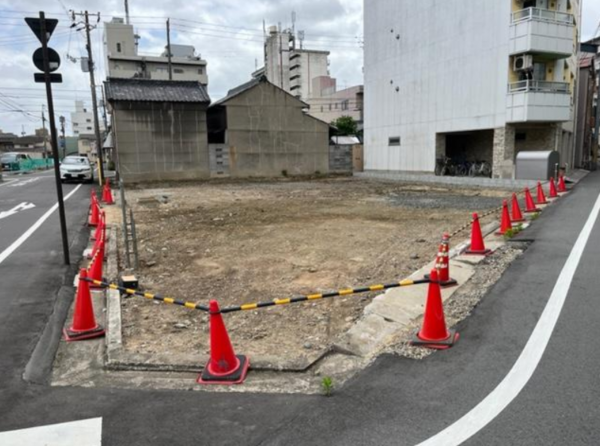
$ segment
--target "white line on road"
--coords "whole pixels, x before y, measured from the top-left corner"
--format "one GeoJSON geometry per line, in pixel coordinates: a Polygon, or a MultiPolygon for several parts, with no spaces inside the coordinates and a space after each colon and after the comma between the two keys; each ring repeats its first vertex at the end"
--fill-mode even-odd
{"type": "Polygon", "coordinates": [[[4,446],[45,445],[43,446],[101,446],[102,424],[102,418],[93,418],[90,419],[44,426],[6,432],[0,434],[0,443],[4,446]]]}
{"type": "Polygon", "coordinates": [[[0,212],[0,220],[5,218],[16,214],[20,211],[31,209],[35,207],[36,206],[32,203],[24,202],[7,211],[0,212]]]}
{"type": "MultiPolygon", "coordinates": [[[[5,260],[20,246],[47,220],[58,207],[58,203],[55,203],[52,207],[24,233],[14,242],[0,254],[0,265],[5,260]]],[[[72,195],[76,193],[81,186],[80,183],[76,188],[72,190],[69,194],[64,197],[65,203],[72,195]]]]}
{"type": "Polygon", "coordinates": [[[547,304],[526,345],[518,359],[503,381],[483,400],[468,413],[451,425],[434,436],[419,444],[418,446],[454,446],[459,445],[474,435],[482,429],[504,410],[517,396],[533,375],[543,355],[559,317],[565,301],[574,276],[591,233],[600,211],[600,196],[599,196],[558,278],[547,304]]]}

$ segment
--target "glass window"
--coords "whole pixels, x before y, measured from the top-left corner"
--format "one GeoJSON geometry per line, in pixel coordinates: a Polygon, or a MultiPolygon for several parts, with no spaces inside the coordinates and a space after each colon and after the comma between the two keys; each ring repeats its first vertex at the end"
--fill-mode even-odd
{"type": "Polygon", "coordinates": [[[120,54],[121,50],[121,43],[118,43],[116,44],[117,52],[119,52],[120,54]]]}
{"type": "Polygon", "coordinates": [[[389,137],[389,140],[388,145],[391,146],[400,146],[400,141],[401,143],[400,137],[389,137]]]}
{"type": "Polygon", "coordinates": [[[175,72],[173,73],[182,74],[184,73],[184,70],[180,68],[175,68],[173,71],[175,72]]]}

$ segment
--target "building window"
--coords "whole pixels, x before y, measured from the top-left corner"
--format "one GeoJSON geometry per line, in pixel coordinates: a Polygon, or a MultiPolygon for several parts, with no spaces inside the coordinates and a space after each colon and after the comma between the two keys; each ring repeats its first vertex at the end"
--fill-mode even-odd
{"type": "Polygon", "coordinates": [[[87,127],[87,130],[92,130],[92,127],[87,127]]]}
{"type": "Polygon", "coordinates": [[[198,74],[202,75],[203,73],[204,75],[204,71],[202,67],[200,68],[198,68],[198,74]]]}
{"type": "Polygon", "coordinates": [[[75,122],[73,124],[74,127],[77,127],[79,124],[75,122]]]}
{"type": "Polygon", "coordinates": [[[342,110],[348,110],[349,100],[345,100],[341,103],[342,107],[342,110]]]}
{"type": "Polygon", "coordinates": [[[388,145],[391,146],[400,146],[401,141],[400,137],[389,137],[388,145]]]}
{"type": "Polygon", "coordinates": [[[86,122],[91,123],[91,119],[86,119],[86,122]]]}
{"type": "Polygon", "coordinates": [[[78,129],[77,131],[76,129],[74,132],[75,135],[78,135],[79,133],[78,129]]]}
{"type": "Polygon", "coordinates": [[[175,68],[173,69],[174,73],[181,74],[185,73],[184,72],[184,70],[180,68],[175,68]]]}
{"type": "Polygon", "coordinates": [[[117,52],[120,53],[121,53],[121,43],[117,43],[116,46],[117,52]]]}

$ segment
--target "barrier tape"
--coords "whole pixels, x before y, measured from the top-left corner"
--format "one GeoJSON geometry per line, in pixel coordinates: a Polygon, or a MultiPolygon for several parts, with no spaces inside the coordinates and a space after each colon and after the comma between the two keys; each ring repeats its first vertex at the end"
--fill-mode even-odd
{"type": "Polygon", "coordinates": [[[82,278],[80,279],[101,287],[120,291],[129,295],[134,295],[148,299],[154,300],[168,304],[183,306],[190,309],[194,309],[208,312],[209,308],[203,305],[192,302],[179,300],[150,293],[145,293],[132,289],[119,286],[115,284],[96,280],[88,278],[82,278]]]}
{"type": "Polygon", "coordinates": [[[226,307],[221,309],[220,313],[226,313],[252,310],[266,307],[296,303],[335,297],[344,296],[375,291],[380,291],[388,289],[429,283],[430,279],[422,279],[416,280],[406,279],[399,282],[388,284],[381,284],[368,286],[357,288],[352,288],[339,290],[327,293],[319,293],[283,299],[276,299],[272,301],[245,304],[237,306],[226,307]]]}
{"type": "MultiPolygon", "coordinates": [[[[290,298],[282,299],[276,299],[272,301],[245,304],[237,306],[226,307],[221,309],[219,313],[227,313],[251,310],[273,306],[309,301],[356,294],[368,292],[380,291],[393,288],[397,288],[430,283],[430,279],[422,279],[416,280],[406,279],[401,281],[388,284],[380,284],[356,288],[349,288],[326,293],[318,293],[290,298]]],[[[129,295],[134,295],[162,302],[168,304],[179,305],[190,309],[194,309],[209,312],[209,307],[191,302],[183,301],[154,294],[141,292],[136,290],[122,287],[115,284],[87,278],[80,278],[82,280],[103,288],[107,288],[120,291],[129,295]]]]}

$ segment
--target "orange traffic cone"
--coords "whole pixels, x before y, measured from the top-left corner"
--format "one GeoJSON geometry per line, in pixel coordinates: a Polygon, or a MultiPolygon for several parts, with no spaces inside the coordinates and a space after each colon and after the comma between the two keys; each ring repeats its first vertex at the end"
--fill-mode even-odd
{"type": "Polygon", "coordinates": [[[111,189],[110,188],[110,184],[108,178],[106,181],[103,189],[102,200],[105,204],[110,205],[114,204],[114,202],[111,189]]]}
{"type": "MultiPolygon", "coordinates": [[[[103,279],[102,274],[103,276],[104,247],[104,243],[101,239],[98,242],[98,247],[91,261],[89,269],[89,278],[98,281],[102,281],[103,279]]],[[[92,284],[89,286],[92,288],[102,288],[101,286],[92,284]]]]}
{"type": "Polygon", "coordinates": [[[495,234],[498,235],[503,235],[507,232],[505,231],[512,229],[512,226],[509,213],[508,208],[507,200],[503,200],[503,206],[502,213],[500,230],[495,234]]]}
{"type": "Polygon", "coordinates": [[[547,204],[548,204],[548,201],[546,199],[541,182],[538,182],[537,189],[537,200],[536,204],[542,204],[540,205],[547,204]]]}
{"type": "Polygon", "coordinates": [[[549,198],[558,198],[558,195],[554,178],[552,178],[550,179],[549,188],[549,198]]]}
{"type": "Polygon", "coordinates": [[[87,279],[87,273],[85,269],[80,269],[79,281],[72,324],[70,328],[62,330],[66,341],[74,341],[99,337],[105,334],[104,328],[96,322],[94,312],[89,283],[84,279],[87,279]]]}
{"type": "Polygon", "coordinates": [[[105,224],[103,214],[105,213],[103,212],[100,213],[101,217],[100,216],[99,221],[95,231],[91,238],[92,241],[98,240],[101,237],[104,230],[104,226],[105,224]]]}
{"type": "MultiPolygon", "coordinates": [[[[449,250],[449,238],[450,238],[448,233],[444,233],[441,241],[436,259],[435,267],[437,268],[438,272],[438,278],[441,287],[446,287],[453,286],[457,285],[457,280],[450,278],[449,250]]],[[[425,275],[425,279],[429,279],[429,275],[425,275]]]]}
{"type": "Polygon", "coordinates": [[[511,221],[514,222],[524,222],[525,220],[524,216],[522,214],[517,196],[514,192],[512,198],[512,217],[511,221]]]}
{"type": "Polygon", "coordinates": [[[459,334],[454,330],[448,330],[446,326],[442,301],[440,283],[439,285],[437,271],[433,269],[430,275],[431,281],[429,285],[427,298],[422,326],[419,332],[415,335],[411,341],[411,345],[424,347],[434,349],[447,349],[454,345],[459,339],[459,334]]]}
{"type": "Polygon", "coordinates": [[[526,207],[525,212],[527,213],[538,212],[541,210],[536,207],[536,206],[534,202],[529,189],[525,187],[525,195],[526,207]]]}
{"type": "Polygon", "coordinates": [[[558,187],[558,192],[561,193],[566,193],[567,191],[566,185],[565,183],[564,176],[562,175],[559,176],[558,187]]]}
{"type": "Polygon", "coordinates": [[[210,322],[210,360],[196,381],[201,384],[238,384],[243,382],[246,376],[249,366],[249,361],[247,357],[242,355],[235,355],[218,304],[214,299],[209,302],[210,322]]]}
{"type": "Polygon", "coordinates": [[[95,194],[93,194],[91,200],[91,210],[90,217],[88,223],[89,226],[97,226],[99,221],[99,206],[96,199],[95,194]]]}
{"type": "Polygon", "coordinates": [[[489,249],[486,249],[485,246],[479,221],[478,213],[473,213],[472,231],[470,249],[466,251],[466,254],[471,255],[487,255],[493,252],[489,249]]]}

